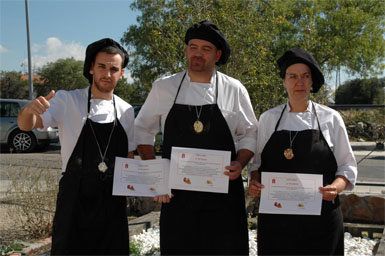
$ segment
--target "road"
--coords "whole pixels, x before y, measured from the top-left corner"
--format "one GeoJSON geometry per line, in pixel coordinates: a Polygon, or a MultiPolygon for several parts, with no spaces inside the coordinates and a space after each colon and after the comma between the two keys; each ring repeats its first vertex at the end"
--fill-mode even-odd
{"type": "Polygon", "coordinates": [[[375,151],[355,151],[355,155],[358,166],[358,177],[357,182],[367,182],[380,183],[385,184],[385,152],[377,150],[375,151]]]}
{"type": "MultiPolygon", "coordinates": [[[[45,162],[47,162],[47,168],[60,169],[60,148],[57,144],[53,144],[43,150],[40,150],[34,153],[24,154],[11,154],[3,149],[0,158],[0,173],[3,171],[5,166],[9,166],[10,164],[17,165],[24,165],[31,164],[35,167],[43,167],[45,162]]],[[[385,150],[363,150],[360,148],[354,151],[358,165],[358,182],[368,182],[385,184],[385,150]]],[[[4,179],[4,175],[0,175],[0,179],[4,179]]]]}

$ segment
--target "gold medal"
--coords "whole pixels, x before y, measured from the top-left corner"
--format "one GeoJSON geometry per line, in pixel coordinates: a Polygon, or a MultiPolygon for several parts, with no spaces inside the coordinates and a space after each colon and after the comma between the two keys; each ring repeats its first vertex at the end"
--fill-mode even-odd
{"type": "Polygon", "coordinates": [[[201,133],[203,130],[204,125],[203,124],[201,121],[197,120],[196,120],[193,125],[194,129],[195,132],[197,133],[201,133]]]}
{"type": "Polygon", "coordinates": [[[291,148],[287,148],[289,149],[284,150],[284,155],[286,159],[291,160],[294,156],[293,150],[291,148]]]}
{"type": "Polygon", "coordinates": [[[293,157],[294,159],[293,147],[293,143],[298,133],[298,131],[296,131],[296,132],[293,139],[291,137],[291,130],[289,133],[289,137],[290,147],[284,150],[284,155],[286,159],[291,160],[293,157]]]}

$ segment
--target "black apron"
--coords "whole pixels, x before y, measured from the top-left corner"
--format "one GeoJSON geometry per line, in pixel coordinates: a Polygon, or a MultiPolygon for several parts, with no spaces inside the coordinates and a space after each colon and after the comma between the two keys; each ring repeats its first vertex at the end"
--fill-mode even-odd
{"type": "MultiPolygon", "coordinates": [[[[228,194],[179,190],[171,190],[174,195],[170,203],[162,204],[160,220],[160,247],[162,255],[191,255],[195,254],[240,255],[248,255],[248,233],[243,184],[240,176],[235,181],[230,181],[228,194]]],[[[230,151],[232,161],[237,157],[232,136],[228,126],[217,104],[203,105],[200,119],[204,125],[204,129],[199,135],[193,131],[193,124],[197,119],[195,106],[185,105],[175,103],[186,72],[180,84],[172,107],[165,122],[163,148],[163,158],[170,159],[171,147],[183,147],[230,151]]],[[[216,99],[218,94],[218,82],[216,82],[216,99]]]]}
{"type": "MultiPolygon", "coordinates": [[[[322,200],[321,216],[303,215],[258,214],[258,255],[343,255],[344,250],[343,218],[339,203],[339,197],[337,196],[334,202],[322,200]]],[[[293,143],[292,147],[294,154],[294,158],[290,160],[285,158],[283,152],[290,146],[289,137],[290,131],[286,130],[276,131],[286,107],[285,106],[278,121],[274,132],[265,146],[261,155],[261,165],[258,172],[274,172],[319,174],[323,174],[323,186],[329,185],[334,181],[337,168],[336,160],[322,133],[316,111],[312,102],[319,129],[314,129],[299,131],[293,143]]]]}
{"type": "MultiPolygon", "coordinates": [[[[116,109],[114,100],[115,118],[116,122],[100,124],[87,119],[61,179],[59,183],[59,190],[53,227],[51,255],[129,255],[129,243],[128,224],[126,214],[126,198],[121,196],[112,196],[112,190],[115,156],[128,157],[128,141],[124,129],[117,118],[116,109]],[[105,150],[112,127],[115,126],[105,160],[108,168],[104,174],[97,169],[101,159],[95,139],[90,126],[90,121],[98,139],[102,153],[105,150]]],[[[90,107],[90,90],[88,100],[88,114],[90,107]]]]}

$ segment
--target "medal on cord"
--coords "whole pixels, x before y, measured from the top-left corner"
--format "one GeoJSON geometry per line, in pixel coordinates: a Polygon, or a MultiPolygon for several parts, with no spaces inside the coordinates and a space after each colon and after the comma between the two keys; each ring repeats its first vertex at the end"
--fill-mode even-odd
{"type": "Polygon", "coordinates": [[[195,106],[196,114],[197,115],[197,119],[194,123],[193,126],[194,130],[196,133],[200,133],[202,132],[204,127],[203,123],[200,120],[199,121],[200,117],[202,110],[203,106],[200,106],[199,114],[197,108],[199,107],[195,106]]]}
{"type": "MultiPolygon", "coordinates": [[[[91,120],[88,118],[89,123],[93,134],[96,142],[101,159],[101,161],[98,165],[98,168],[100,172],[104,173],[107,171],[108,167],[104,160],[109,147],[112,135],[116,125],[116,114],[113,125],[113,126],[110,133],[107,145],[103,154],[94,130],[92,124],[91,120]]],[[[115,112],[116,110],[114,106],[114,110],[115,112]]],[[[113,102],[114,100],[114,98],[113,97],[113,102]]],[[[115,105],[115,101],[114,104],[115,107],[115,105]]]]}
{"type": "Polygon", "coordinates": [[[293,157],[294,159],[294,152],[293,154],[292,144],[294,141],[298,133],[298,131],[296,131],[296,132],[293,139],[291,137],[291,130],[289,134],[290,147],[284,150],[284,155],[286,159],[291,160],[293,157]]]}

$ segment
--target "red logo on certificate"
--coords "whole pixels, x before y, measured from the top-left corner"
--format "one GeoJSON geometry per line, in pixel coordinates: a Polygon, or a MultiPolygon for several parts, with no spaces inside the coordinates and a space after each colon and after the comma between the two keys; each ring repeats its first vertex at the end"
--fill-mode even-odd
{"type": "Polygon", "coordinates": [[[272,182],[274,185],[276,182],[276,181],[273,177],[272,182]]]}
{"type": "Polygon", "coordinates": [[[185,158],[185,154],[183,152],[182,154],[182,158],[185,158]]]}
{"type": "Polygon", "coordinates": [[[126,162],[125,167],[126,168],[128,168],[128,164],[126,162]]]}

